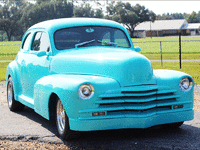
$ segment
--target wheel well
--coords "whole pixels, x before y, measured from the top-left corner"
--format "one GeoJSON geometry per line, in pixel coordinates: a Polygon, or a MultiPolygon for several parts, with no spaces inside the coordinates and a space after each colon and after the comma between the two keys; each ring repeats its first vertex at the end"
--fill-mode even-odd
{"type": "Polygon", "coordinates": [[[49,118],[50,122],[54,123],[55,122],[56,112],[56,105],[58,97],[57,94],[53,93],[52,93],[49,100],[49,118]]]}
{"type": "Polygon", "coordinates": [[[8,79],[12,76],[9,74],[8,77],[8,79]]]}

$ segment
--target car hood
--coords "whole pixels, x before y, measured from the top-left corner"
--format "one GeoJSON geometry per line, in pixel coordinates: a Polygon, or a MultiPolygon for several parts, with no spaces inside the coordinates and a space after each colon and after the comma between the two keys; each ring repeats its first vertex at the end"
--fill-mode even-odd
{"type": "Polygon", "coordinates": [[[75,74],[90,75],[103,76],[115,79],[122,86],[126,86],[146,84],[156,84],[156,82],[153,75],[153,71],[152,66],[149,60],[144,56],[134,51],[125,49],[117,48],[112,48],[92,47],[88,48],[80,48],[61,52],[53,57],[51,64],[50,72],[58,74],[75,74]]]}

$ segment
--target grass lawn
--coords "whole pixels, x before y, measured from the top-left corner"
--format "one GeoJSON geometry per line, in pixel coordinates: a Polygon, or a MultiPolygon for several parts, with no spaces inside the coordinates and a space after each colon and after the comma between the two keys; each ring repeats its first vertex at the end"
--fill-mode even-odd
{"type": "Polygon", "coordinates": [[[153,69],[164,69],[175,70],[184,72],[192,76],[195,82],[195,84],[198,84],[199,86],[200,82],[200,62],[182,62],[182,69],[179,68],[179,63],[177,62],[165,62],[163,63],[163,67],[162,67],[160,62],[152,62],[153,69]]]}
{"type": "Polygon", "coordinates": [[[0,65],[0,81],[7,79],[6,78],[6,69],[9,63],[7,62],[1,62],[0,65]]]}
{"type": "Polygon", "coordinates": [[[0,45],[9,44],[21,44],[21,41],[0,41],[0,45]]]}
{"type": "Polygon", "coordinates": [[[20,49],[20,45],[19,46],[18,44],[21,44],[21,42],[19,41],[13,41],[9,42],[0,42],[0,60],[15,60],[13,59],[17,56],[16,55],[20,49]],[[18,45],[16,45],[13,44],[17,44],[18,45]],[[2,46],[3,45],[5,46],[2,46]]]}
{"type": "MultiPolygon", "coordinates": [[[[181,54],[182,61],[183,60],[200,60],[200,54],[181,54]]],[[[179,54],[162,54],[162,59],[165,60],[179,60],[179,54]]],[[[152,60],[161,60],[161,54],[147,54],[141,53],[144,55],[149,59],[152,60]]]]}
{"type": "MultiPolygon", "coordinates": [[[[132,39],[134,46],[139,46],[141,49],[141,53],[151,60],[159,60],[161,59],[160,55],[160,42],[154,42],[157,41],[163,41],[161,44],[162,44],[162,48],[163,60],[178,60],[179,58],[179,41],[178,43],[179,38],[177,37],[155,37],[151,38],[147,37],[149,38],[136,38],[132,39]],[[163,42],[165,41],[177,41],[175,42],[163,42]],[[150,42],[146,42],[145,44],[145,41],[152,41],[150,42]],[[136,43],[138,42],[144,42],[142,43],[136,43]]],[[[184,41],[183,43],[182,41],[182,59],[185,60],[196,60],[194,59],[200,60],[200,41],[194,41],[188,42],[184,41]]],[[[21,44],[21,41],[9,41],[11,42],[5,41],[7,42],[0,42],[0,60],[13,60],[16,56],[17,53],[20,49],[20,45],[8,45],[11,44],[21,44]],[[1,46],[4,45],[6,46],[1,46]]],[[[183,35],[182,40],[200,40],[200,37],[184,37],[183,35]]]]}
{"type": "MultiPolygon", "coordinates": [[[[139,46],[141,49],[141,53],[148,57],[149,59],[154,60],[160,59],[160,42],[154,42],[157,41],[162,41],[161,44],[162,49],[163,59],[167,60],[170,59],[176,59],[176,61],[179,57],[179,41],[178,43],[179,38],[177,37],[153,37],[152,39],[150,38],[136,38],[132,39],[134,46],[139,46]],[[175,42],[167,42],[169,41],[177,41],[175,42]],[[151,41],[149,42],[143,42],[145,41],[151,41]],[[139,42],[141,43],[136,43],[139,42]]],[[[191,42],[186,41],[182,41],[181,49],[182,53],[182,59],[189,59],[193,60],[196,59],[200,59],[200,41],[189,41],[191,42]]],[[[200,40],[200,37],[182,37],[182,40],[200,40]]]]}

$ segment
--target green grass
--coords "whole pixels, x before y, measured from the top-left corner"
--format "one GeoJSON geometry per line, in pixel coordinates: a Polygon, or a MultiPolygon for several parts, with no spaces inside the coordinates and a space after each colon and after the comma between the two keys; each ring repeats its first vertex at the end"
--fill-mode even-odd
{"type": "Polygon", "coordinates": [[[21,42],[19,41],[11,41],[9,42],[0,42],[0,60],[13,60],[16,56],[18,52],[20,49],[20,45],[13,45],[16,44],[21,44],[21,42]],[[2,46],[3,45],[5,46],[2,46]]]}
{"type": "MultiPolygon", "coordinates": [[[[184,60],[200,60],[200,54],[181,54],[181,59],[184,60]]],[[[163,60],[178,60],[179,58],[179,54],[163,54],[162,56],[163,60]]],[[[161,60],[161,54],[145,54],[141,53],[144,55],[149,59],[152,60],[161,60]]]]}
{"type": "Polygon", "coordinates": [[[162,68],[161,63],[156,62],[152,62],[153,69],[164,69],[175,70],[184,72],[192,76],[195,82],[195,84],[200,84],[200,62],[183,62],[182,65],[182,69],[180,69],[180,66],[178,62],[165,62],[164,61],[163,66],[162,68]]]}
{"type": "Polygon", "coordinates": [[[7,44],[21,44],[21,41],[2,41],[4,42],[0,41],[0,45],[7,44]]]}
{"type": "MultiPolygon", "coordinates": [[[[178,43],[179,38],[177,37],[153,37],[152,39],[150,38],[138,38],[132,39],[134,46],[139,46],[141,49],[141,53],[148,57],[149,59],[153,60],[160,59],[160,50],[161,52],[160,46],[160,42],[153,42],[154,41],[178,41],[176,42],[161,42],[163,58],[167,60],[168,59],[176,59],[176,61],[179,57],[179,41],[178,43]],[[152,42],[148,42],[144,43],[144,42],[145,41],[152,41],[152,42]],[[138,42],[143,42],[143,43],[136,43],[138,42]]],[[[182,55],[182,59],[189,59],[193,60],[196,59],[200,59],[200,41],[194,41],[186,42],[188,41],[183,41],[181,47],[182,55]]],[[[182,40],[200,40],[200,37],[182,37],[182,40]]]]}
{"type": "Polygon", "coordinates": [[[6,78],[6,69],[9,63],[7,62],[1,62],[0,65],[0,81],[7,79],[6,78]]]}

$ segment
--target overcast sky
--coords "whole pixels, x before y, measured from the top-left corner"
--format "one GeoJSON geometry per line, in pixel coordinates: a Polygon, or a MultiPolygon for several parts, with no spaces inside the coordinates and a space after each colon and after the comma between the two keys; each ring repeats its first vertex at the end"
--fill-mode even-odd
{"type": "MultiPolygon", "coordinates": [[[[197,12],[200,11],[200,1],[191,1],[187,0],[189,1],[128,1],[133,5],[134,5],[138,3],[141,5],[143,5],[150,10],[157,14],[161,14],[169,12],[170,13],[176,13],[176,12],[180,13],[184,13],[184,12],[188,13],[192,13],[193,11],[197,12]]],[[[127,2],[123,0],[121,0],[124,2],[127,2]]]]}

